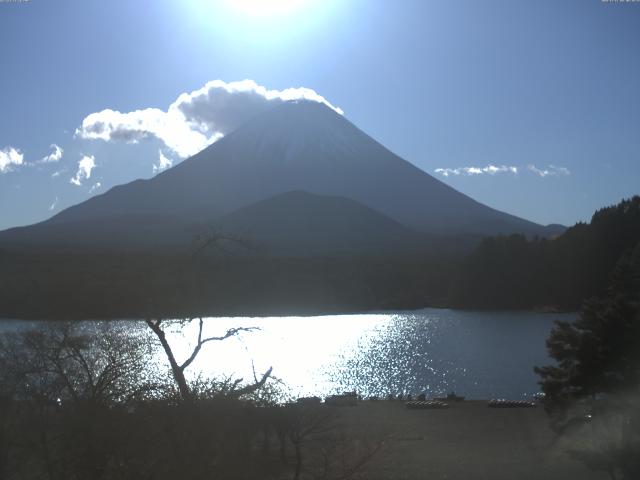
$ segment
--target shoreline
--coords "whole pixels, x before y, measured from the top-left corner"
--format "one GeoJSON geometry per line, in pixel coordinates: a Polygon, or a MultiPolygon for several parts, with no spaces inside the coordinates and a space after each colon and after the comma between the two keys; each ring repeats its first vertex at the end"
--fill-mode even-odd
{"type": "Polygon", "coordinates": [[[194,314],[182,316],[173,314],[165,316],[160,315],[136,316],[125,317],[121,316],[111,317],[88,317],[78,318],[74,316],[66,316],[62,317],[54,316],[47,317],[35,316],[26,316],[0,317],[0,322],[9,321],[41,322],[60,321],[143,321],[147,318],[163,318],[169,320],[174,320],[188,318],[194,319],[198,318],[209,319],[257,319],[280,318],[312,318],[342,316],[377,315],[404,314],[413,314],[427,310],[453,311],[471,313],[489,313],[494,312],[498,314],[526,314],[557,315],[577,314],[579,310],[543,309],[536,308],[528,309],[473,308],[460,308],[438,305],[440,306],[426,306],[417,308],[360,310],[319,310],[315,312],[292,312],[280,314],[274,313],[256,314],[251,311],[245,314],[240,313],[218,314],[194,314]]]}

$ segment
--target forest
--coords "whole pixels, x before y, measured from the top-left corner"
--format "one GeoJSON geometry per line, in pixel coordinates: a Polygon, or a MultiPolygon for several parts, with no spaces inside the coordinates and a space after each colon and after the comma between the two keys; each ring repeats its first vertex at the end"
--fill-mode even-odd
{"type": "Polygon", "coordinates": [[[577,311],[584,300],[604,293],[616,264],[625,255],[640,247],[640,196],[635,196],[616,205],[600,209],[594,213],[590,223],[578,223],[556,238],[552,239],[528,239],[520,235],[494,237],[486,238],[461,264],[452,284],[451,303],[459,308],[508,309],[531,309],[577,311]]]}

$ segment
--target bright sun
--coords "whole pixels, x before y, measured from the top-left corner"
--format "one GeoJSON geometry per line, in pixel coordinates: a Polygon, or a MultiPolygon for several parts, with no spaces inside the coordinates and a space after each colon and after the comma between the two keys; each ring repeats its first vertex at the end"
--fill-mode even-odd
{"type": "Polygon", "coordinates": [[[228,0],[227,2],[230,7],[245,14],[257,17],[271,17],[289,14],[304,4],[306,0],[228,0]]]}

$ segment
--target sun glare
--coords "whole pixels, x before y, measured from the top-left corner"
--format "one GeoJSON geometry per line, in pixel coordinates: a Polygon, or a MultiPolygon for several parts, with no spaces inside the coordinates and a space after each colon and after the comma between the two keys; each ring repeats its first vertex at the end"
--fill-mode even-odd
{"type": "MultiPolygon", "coordinates": [[[[342,0],[185,0],[185,4],[190,25],[196,25],[207,35],[214,35],[218,41],[221,34],[232,40],[231,46],[241,48],[241,46],[270,50],[277,45],[283,46],[292,39],[319,32],[327,25],[327,20],[336,14],[338,5],[347,4],[342,0]]],[[[291,50],[292,45],[287,44],[286,48],[291,50]]]]}
{"type": "Polygon", "coordinates": [[[234,9],[245,14],[256,17],[270,17],[290,14],[304,4],[305,0],[228,0],[228,5],[234,9]]]}

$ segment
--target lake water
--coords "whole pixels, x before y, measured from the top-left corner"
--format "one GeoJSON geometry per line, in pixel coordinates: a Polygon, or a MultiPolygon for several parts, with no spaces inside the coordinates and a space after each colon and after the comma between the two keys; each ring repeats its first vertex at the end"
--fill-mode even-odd
{"type": "MultiPolygon", "coordinates": [[[[503,398],[527,398],[539,391],[533,367],[551,363],[544,344],[555,319],[572,320],[575,314],[546,314],[526,312],[481,312],[440,309],[426,309],[411,312],[393,312],[303,317],[229,318],[208,318],[205,323],[205,335],[220,335],[233,327],[257,327],[261,329],[220,342],[210,342],[204,346],[197,360],[190,368],[191,376],[200,372],[209,376],[232,376],[252,380],[254,368],[258,375],[273,365],[273,374],[281,380],[291,396],[316,395],[321,396],[344,391],[356,391],[363,395],[412,394],[440,395],[452,391],[472,399],[503,398]]],[[[187,357],[197,334],[197,321],[180,329],[174,327],[168,337],[179,360],[187,357]]],[[[0,327],[5,330],[34,324],[4,321],[0,327]]]]}

